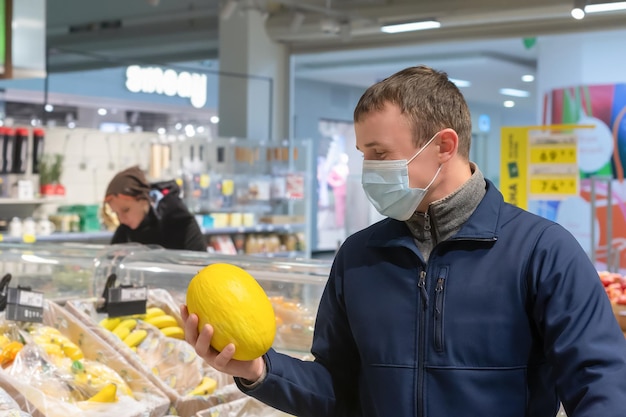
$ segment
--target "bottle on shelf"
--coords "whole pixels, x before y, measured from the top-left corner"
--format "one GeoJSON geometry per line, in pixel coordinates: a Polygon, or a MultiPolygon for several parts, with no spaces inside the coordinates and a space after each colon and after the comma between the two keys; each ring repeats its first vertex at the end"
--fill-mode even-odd
{"type": "Polygon", "coordinates": [[[44,142],[45,134],[44,130],[40,128],[33,129],[33,141],[32,164],[32,173],[35,174],[39,173],[39,168],[44,148],[44,142]]]}
{"type": "Polygon", "coordinates": [[[28,146],[29,130],[26,128],[20,127],[15,130],[14,142],[13,155],[12,173],[17,174],[22,174],[26,173],[27,157],[28,146]]]}
{"type": "Polygon", "coordinates": [[[13,168],[14,147],[15,139],[15,130],[12,128],[2,127],[0,131],[2,140],[2,173],[5,174],[11,173],[13,168]]]}

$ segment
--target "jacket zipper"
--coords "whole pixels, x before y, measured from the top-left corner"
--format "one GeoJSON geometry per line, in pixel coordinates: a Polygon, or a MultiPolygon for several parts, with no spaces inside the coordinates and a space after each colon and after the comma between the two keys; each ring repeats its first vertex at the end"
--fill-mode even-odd
{"type": "Polygon", "coordinates": [[[447,277],[447,267],[442,267],[437,280],[435,291],[434,323],[434,334],[435,350],[438,352],[442,352],[444,348],[444,295],[445,281],[447,277]]]}
{"type": "Polygon", "coordinates": [[[425,334],[426,316],[428,305],[428,293],[426,287],[426,269],[423,269],[420,273],[418,284],[420,290],[422,305],[422,311],[420,312],[420,316],[418,334],[418,369],[417,394],[416,398],[417,404],[417,416],[419,417],[423,416],[423,402],[424,366],[423,364],[425,356],[425,334]]]}

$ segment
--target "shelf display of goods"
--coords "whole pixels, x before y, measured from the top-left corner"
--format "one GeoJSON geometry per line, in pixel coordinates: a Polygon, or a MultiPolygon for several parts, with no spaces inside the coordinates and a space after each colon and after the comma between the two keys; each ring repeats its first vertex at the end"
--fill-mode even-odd
{"type": "Polygon", "coordinates": [[[111,415],[135,417],[144,416],[156,417],[164,415],[170,402],[150,381],[139,373],[116,351],[74,317],[54,303],[45,302],[43,323],[19,323],[5,320],[0,322],[0,352],[4,370],[0,374],[0,387],[15,399],[23,410],[38,416],[104,416],[111,415]]]}
{"type": "Polygon", "coordinates": [[[194,416],[197,412],[215,405],[236,400],[245,396],[236,386],[232,377],[211,368],[196,353],[193,347],[183,340],[182,321],[178,308],[181,303],[175,300],[169,292],[161,289],[149,289],[146,314],[109,318],[97,313],[93,301],[69,300],[65,308],[112,346],[141,373],[170,398],[171,405],[170,414],[182,416],[194,416]]]}
{"type": "Polygon", "coordinates": [[[623,331],[626,333],[626,277],[618,273],[614,273],[606,271],[599,271],[599,277],[605,289],[605,291],[612,305],[615,316],[623,331]]]}

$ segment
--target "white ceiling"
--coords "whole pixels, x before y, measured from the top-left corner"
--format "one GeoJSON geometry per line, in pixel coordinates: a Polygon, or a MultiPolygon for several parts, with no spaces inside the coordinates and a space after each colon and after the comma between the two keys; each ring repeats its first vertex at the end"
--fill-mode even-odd
{"type": "Polygon", "coordinates": [[[296,55],[296,73],[298,77],[360,87],[366,87],[405,67],[424,64],[446,72],[452,78],[469,81],[472,85],[461,89],[467,101],[501,106],[504,100],[511,99],[500,94],[499,88],[509,88],[522,89],[532,94],[526,98],[514,98],[516,108],[531,111],[536,106],[535,83],[524,83],[521,79],[522,75],[530,74],[535,75],[536,65],[536,47],[529,49],[525,47],[521,38],[459,42],[452,42],[424,45],[379,48],[367,50],[344,51],[296,55]]]}
{"type": "MultiPolygon", "coordinates": [[[[623,28],[626,14],[613,14],[589,16],[582,21],[575,21],[569,14],[574,0],[302,0],[236,0],[238,12],[247,9],[265,16],[267,33],[273,40],[285,44],[296,57],[296,76],[364,87],[406,66],[424,64],[446,71],[451,77],[471,81],[472,87],[462,89],[468,101],[501,105],[505,97],[497,93],[500,87],[522,88],[531,91],[531,98],[516,99],[518,109],[531,109],[535,107],[534,86],[521,83],[521,75],[536,72],[536,48],[525,49],[522,38],[550,34],[623,28]],[[385,22],[425,17],[436,18],[443,24],[441,29],[394,35],[382,34],[378,27],[385,22]],[[321,27],[321,20],[333,19],[348,30],[348,35],[325,33],[321,27]],[[302,13],[305,19],[297,30],[293,30],[292,21],[295,13],[302,13]]],[[[167,63],[216,59],[219,55],[219,25],[228,24],[228,19],[219,19],[220,7],[228,0],[110,0],[97,2],[81,0],[48,0],[47,21],[48,45],[51,49],[48,68],[53,72],[78,70],[129,63],[167,63]]]]}

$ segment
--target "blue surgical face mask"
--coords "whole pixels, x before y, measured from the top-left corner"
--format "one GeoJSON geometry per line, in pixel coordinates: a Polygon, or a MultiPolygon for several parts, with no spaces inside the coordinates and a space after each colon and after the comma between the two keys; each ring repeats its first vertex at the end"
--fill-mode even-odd
{"type": "Polygon", "coordinates": [[[409,183],[408,164],[412,161],[435,139],[439,131],[409,160],[363,160],[362,181],[362,186],[368,198],[380,214],[401,221],[409,220],[425,196],[429,188],[437,177],[441,169],[441,165],[428,185],[424,188],[410,188],[409,183]]]}

